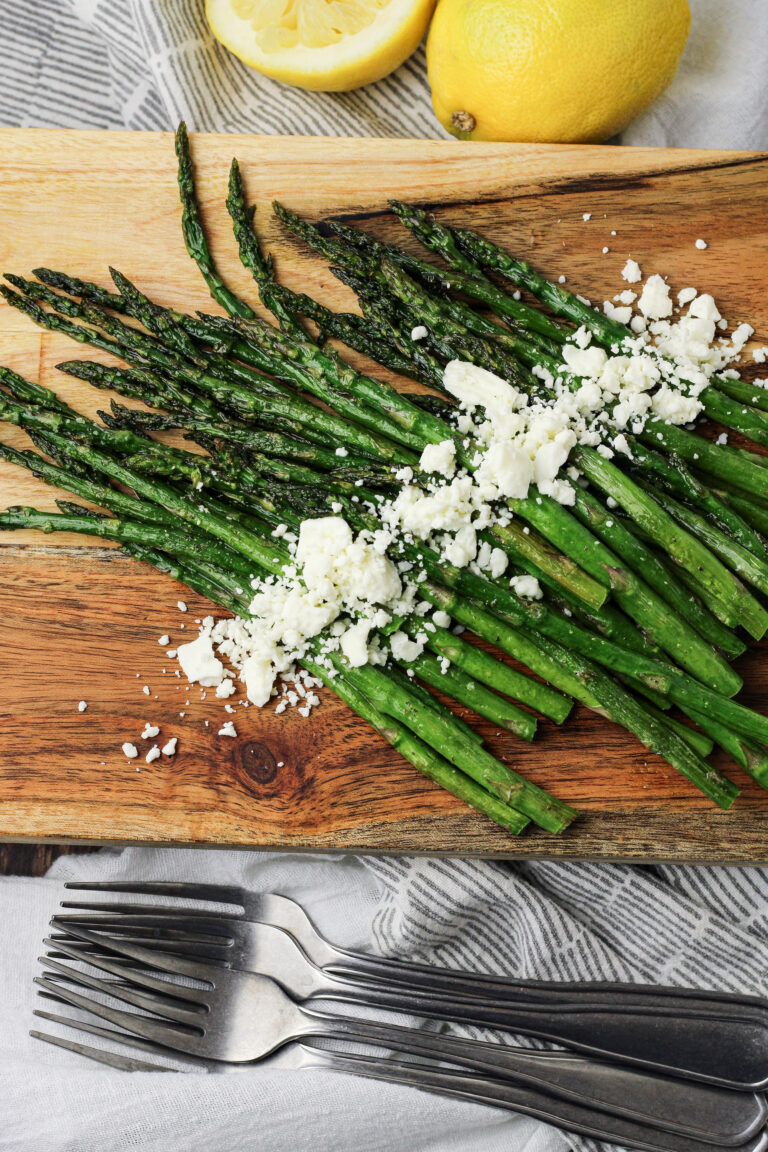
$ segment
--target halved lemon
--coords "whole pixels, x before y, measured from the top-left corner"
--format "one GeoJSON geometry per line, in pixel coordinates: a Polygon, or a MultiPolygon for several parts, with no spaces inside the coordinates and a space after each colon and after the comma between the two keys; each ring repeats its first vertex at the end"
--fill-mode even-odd
{"type": "Polygon", "coordinates": [[[307,89],[326,91],[346,91],[381,79],[401,64],[417,47],[427,27],[436,0],[206,0],[206,15],[214,36],[245,63],[273,79],[307,89]]]}

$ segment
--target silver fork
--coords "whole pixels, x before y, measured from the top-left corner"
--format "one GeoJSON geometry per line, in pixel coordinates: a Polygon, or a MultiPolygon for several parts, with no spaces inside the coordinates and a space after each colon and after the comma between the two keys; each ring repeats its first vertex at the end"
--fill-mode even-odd
{"type": "Polygon", "coordinates": [[[492,1100],[499,1102],[501,1089],[513,1092],[509,1106],[522,1107],[520,1093],[534,1093],[536,1109],[544,1107],[543,1101],[558,1101],[553,1115],[573,1117],[562,1125],[593,1134],[598,1126],[604,1138],[636,1145],[643,1129],[659,1148],[658,1137],[647,1133],[660,1128],[674,1145],[660,1145],[670,1152],[695,1143],[737,1147],[752,1139],[764,1125],[768,1113],[764,1099],[756,1094],[736,1093],[586,1060],[570,1054],[521,1050],[364,1020],[325,1014],[297,1005],[266,977],[208,965],[80,930],[86,940],[163,972],[208,983],[209,989],[189,988],[59,940],[54,945],[75,960],[83,961],[125,982],[120,984],[78,971],[48,957],[44,962],[71,981],[155,1014],[151,1019],[88,1000],[50,977],[37,977],[37,983],[60,998],[154,1042],[211,1059],[239,1062],[263,1059],[282,1046],[311,1036],[327,1039],[350,1039],[472,1068],[473,1092],[481,1080],[489,1082],[492,1100]],[[629,1140],[626,1124],[637,1130],[629,1140]]]}
{"type": "Polygon", "coordinates": [[[187,910],[171,915],[128,914],[102,917],[72,915],[55,917],[51,924],[82,937],[84,923],[127,939],[132,933],[152,932],[144,944],[211,959],[241,971],[257,972],[277,980],[292,996],[301,1000],[320,997],[410,1012],[422,1016],[503,1029],[553,1042],[602,1058],[737,1089],[758,1089],[768,1083],[768,1010],[763,1005],[710,1001],[702,995],[686,1000],[687,1011],[681,1012],[675,997],[594,995],[590,992],[548,993],[529,998],[525,989],[513,984],[502,999],[483,999],[455,991],[367,978],[355,969],[322,968],[312,962],[297,944],[294,934],[270,924],[241,919],[198,918],[187,910]]]}
{"type": "Polygon", "coordinates": [[[291,934],[306,955],[316,966],[341,975],[353,974],[435,991],[442,988],[458,994],[493,998],[523,995],[550,1003],[550,996],[588,995],[606,1003],[622,1002],[655,1004],[657,1000],[674,1000],[682,1012],[690,1001],[695,1011],[702,1000],[724,1005],[728,1011],[737,1004],[766,1010],[768,1002],[763,998],[727,992],[604,981],[584,982],[520,980],[474,972],[449,969],[355,951],[332,944],[321,935],[303,908],[291,898],[273,893],[254,893],[238,886],[177,882],[102,881],[98,882],[79,881],[65,883],[66,889],[169,897],[243,908],[241,912],[194,909],[172,905],[98,901],[62,901],[62,907],[123,916],[166,916],[199,917],[211,921],[266,922],[291,934]]]}
{"type": "MultiPolygon", "coordinates": [[[[269,1066],[293,1070],[316,1068],[352,1073],[381,1081],[400,1083],[435,1093],[462,1098],[473,1102],[511,1108],[563,1126],[570,1126],[577,1117],[576,1112],[553,1115],[550,1105],[546,1111],[539,1111],[534,1100],[511,1100],[506,1085],[495,1085],[461,1074],[452,1074],[432,1066],[401,1062],[388,1058],[333,1053],[297,1043],[266,1060],[269,1066]]],[[[131,1058],[33,1030],[33,1036],[104,1064],[129,1071],[176,1071],[170,1067],[131,1058]]],[[[37,1012],[41,1016],[74,1029],[82,1029],[110,1040],[163,1055],[166,1051],[161,1046],[139,1041],[125,1034],[45,1012],[37,1012]]],[[[712,1152],[712,1145],[689,1140],[685,1144],[665,1142],[663,1146],[653,1141],[649,1142],[626,1124],[620,1138],[632,1142],[634,1147],[654,1152],[691,1152],[712,1152]]],[[[738,1146],[732,1146],[735,1152],[765,1152],[768,1147],[768,1132],[756,1133],[738,1146]]],[[[607,1139],[604,1129],[584,1128],[582,1133],[607,1139]]]]}

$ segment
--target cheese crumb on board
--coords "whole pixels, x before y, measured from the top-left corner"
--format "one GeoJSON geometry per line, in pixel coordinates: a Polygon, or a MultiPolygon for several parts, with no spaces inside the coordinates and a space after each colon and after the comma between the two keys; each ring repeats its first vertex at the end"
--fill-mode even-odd
{"type": "Polygon", "coordinates": [[[133,744],[129,742],[122,743],[122,750],[125,756],[129,759],[134,759],[138,757],[139,753],[138,748],[133,744]]]}
{"type": "Polygon", "coordinates": [[[704,250],[708,248],[708,243],[702,239],[698,238],[695,242],[695,247],[700,250],[704,250]]]}
{"type": "Polygon", "coordinates": [[[161,751],[163,755],[170,757],[175,755],[177,748],[178,737],[172,737],[162,746],[161,751]]]}
{"type": "Polygon", "coordinates": [[[218,731],[218,736],[236,737],[237,733],[232,721],[226,721],[218,731]]]}
{"type": "Polygon", "coordinates": [[[638,283],[642,278],[642,273],[639,264],[633,259],[629,258],[625,264],[621,274],[624,280],[630,283],[638,283]]]}
{"type": "Polygon", "coordinates": [[[78,712],[83,713],[87,708],[87,703],[84,699],[78,702],[78,712]]]}

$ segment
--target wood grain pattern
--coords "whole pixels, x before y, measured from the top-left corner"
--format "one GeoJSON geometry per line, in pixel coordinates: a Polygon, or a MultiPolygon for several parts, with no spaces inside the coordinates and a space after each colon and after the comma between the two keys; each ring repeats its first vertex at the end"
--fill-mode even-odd
{"type": "MultiPolygon", "coordinates": [[[[0,838],[133,842],[500,855],[561,855],[611,859],[768,860],[766,795],[738,774],[745,791],[730,814],[721,814],[671,769],[618,729],[579,708],[561,730],[545,722],[533,747],[486,729],[489,747],[534,780],[580,808],[585,816],[561,838],[537,832],[514,840],[417,775],[335,700],[328,697],[310,719],[237,707],[237,740],[218,736],[223,705],[177,679],[156,638],[167,631],[178,644],[210,606],[152,570],[82,539],[16,533],[0,545],[0,838]],[[136,741],[146,721],[161,725],[161,739],[179,735],[179,752],[173,760],[127,762],[119,748],[124,740],[136,741]],[[181,594],[191,609],[184,617],[175,606],[181,594]]],[[[768,344],[768,307],[761,274],[768,260],[768,157],[756,154],[656,150],[209,136],[193,140],[205,216],[218,262],[235,289],[253,298],[253,289],[237,260],[223,203],[228,162],[237,153],[257,212],[257,223],[285,281],[339,307],[352,299],[325,267],[285,238],[268,206],[275,196],[301,212],[341,214],[386,238],[401,238],[385,207],[389,195],[439,206],[442,218],[478,227],[599,301],[621,289],[620,271],[629,253],[649,271],[662,271],[676,290],[688,284],[713,291],[725,316],[752,322],[758,344],[768,344]],[[702,253],[693,246],[700,235],[710,246],[702,253]]],[[[107,265],[114,264],[162,303],[212,310],[211,301],[182,247],[171,137],[148,134],[0,130],[0,251],[3,269],[25,274],[42,263],[107,283],[107,265]]],[[[0,361],[54,388],[88,415],[104,405],[104,396],[54,370],[61,359],[98,355],[38,329],[4,305],[0,310],[0,361]]],[[[0,464],[0,502],[52,507],[55,493],[15,468],[0,464]]],[[[766,708],[766,649],[740,661],[750,703],[766,708]]]]}

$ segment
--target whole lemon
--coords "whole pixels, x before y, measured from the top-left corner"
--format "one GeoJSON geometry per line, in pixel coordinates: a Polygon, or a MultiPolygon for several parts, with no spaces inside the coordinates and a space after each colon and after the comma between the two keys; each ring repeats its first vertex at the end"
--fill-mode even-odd
{"type": "Polygon", "coordinates": [[[689,0],[439,0],[427,42],[428,71],[435,114],[448,131],[463,139],[494,141],[599,142],[621,130],[663,91],[675,73],[690,30],[689,0]]]}

